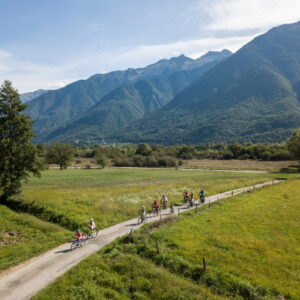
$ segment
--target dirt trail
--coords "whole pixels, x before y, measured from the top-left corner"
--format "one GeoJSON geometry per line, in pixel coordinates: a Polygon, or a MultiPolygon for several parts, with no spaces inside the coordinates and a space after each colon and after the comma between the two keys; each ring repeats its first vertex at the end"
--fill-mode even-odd
{"type": "MultiPolygon", "coordinates": [[[[22,300],[29,299],[39,291],[45,287],[78,263],[83,259],[97,251],[117,238],[125,235],[141,226],[137,224],[137,218],[135,218],[104,229],[99,231],[97,238],[89,240],[87,244],[82,248],[75,249],[74,251],[70,251],[70,244],[64,244],[43,254],[17,266],[0,274],[0,300],[22,300]]],[[[277,180],[251,186],[245,187],[229,191],[212,196],[206,198],[206,204],[251,190],[265,186],[281,182],[280,180],[277,180]]],[[[175,207],[175,213],[180,213],[187,210],[186,206],[175,207]]],[[[145,222],[152,222],[157,220],[161,217],[148,217],[145,222]]],[[[161,216],[163,218],[170,216],[167,209],[161,216]]]]}

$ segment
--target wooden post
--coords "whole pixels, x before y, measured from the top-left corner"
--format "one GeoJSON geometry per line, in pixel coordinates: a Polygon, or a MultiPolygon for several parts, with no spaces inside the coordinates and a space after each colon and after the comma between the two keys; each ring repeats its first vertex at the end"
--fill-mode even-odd
{"type": "Polygon", "coordinates": [[[203,271],[206,271],[206,262],[204,257],[202,258],[203,264],[203,271]]]}
{"type": "Polygon", "coordinates": [[[179,217],[180,209],[180,208],[178,208],[178,215],[179,217]]]}
{"type": "Polygon", "coordinates": [[[195,213],[197,213],[198,204],[196,204],[195,209],[195,213]]]}
{"type": "Polygon", "coordinates": [[[156,246],[157,254],[160,254],[160,250],[158,240],[156,240],[156,246]]]}
{"type": "Polygon", "coordinates": [[[209,208],[211,204],[210,199],[209,198],[209,208]]]}

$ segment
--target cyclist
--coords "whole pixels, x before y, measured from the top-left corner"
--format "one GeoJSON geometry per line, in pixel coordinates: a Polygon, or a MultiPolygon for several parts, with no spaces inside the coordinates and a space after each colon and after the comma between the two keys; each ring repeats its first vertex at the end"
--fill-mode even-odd
{"type": "Polygon", "coordinates": [[[174,207],[173,203],[171,203],[170,208],[170,214],[174,214],[174,207]]]}
{"type": "Polygon", "coordinates": [[[189,198],[188,192],[185,190],[185,192],[183,194],[184,202],[187,202],[189,198]]]}
{"type": "Polygon", "coordinates": [[[163,195],[161,200],[162,206],[165,210],[167,207],[167,205],[168,199],[166,195],[163,195]]]}
{"type": "Polygon", "coordinates": [[[91,232],[92,234],[93,232],[96,227],[96,225],[92,217],[91,219],[90,217],[88,226],[91,232]]]}
{"type": "Polygon", "coordinates": [[[76,235],[76,240],[77,244],[79,244],[82,238],[82,235],[79,229],[77,229],[76,232],[75,237],[76,235]]]}
{"type": "Polygon", "coordinates": [[[145,220],[146,212],[145,206],[143,204],[140,209],[140,216],[139,221],[140,219],[142,224],[145,220]]]}
{"type": "Polygon", "coordinates": [[[194,195],[192,192],[190,195],[190,205],[193,206],[195,205],[195,200],[194,195]]]}
{"type": "Polygon", "coordinates": [[[146,214],[146,210],[144,205],[142,205],[140,210],[141,218],[144,218],[146,214]]]}
{"type": "Polygon", "coordinates": [[[203,203],[205,202],[205,192],[202,188],[199,193],[199,197],[202,204],[203,203]]]}
{"type": "Polygon", "coordinates": [[[158,215],[159,204],[157,200],[155,200],[152,206],[153,209],[156,214],[158,215]]]}

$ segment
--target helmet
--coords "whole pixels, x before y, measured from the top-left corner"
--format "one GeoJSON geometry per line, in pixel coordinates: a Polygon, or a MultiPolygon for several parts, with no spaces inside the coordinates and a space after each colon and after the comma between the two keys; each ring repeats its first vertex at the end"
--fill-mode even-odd
{"type": "Polygon", "coordinates": [[[145,208],[144,204],[143,206],[142,204],[141,208],[145,208]]]}
{"type": "Polygon", "coordinates": [[[75,231],[78,233],[81,231],[78,229],[75,231]]]}
{"type": "Polygon", "coordinates": [[[93,222],[94,221],[93,218],[90,218],[90,222],[93,222]]]}

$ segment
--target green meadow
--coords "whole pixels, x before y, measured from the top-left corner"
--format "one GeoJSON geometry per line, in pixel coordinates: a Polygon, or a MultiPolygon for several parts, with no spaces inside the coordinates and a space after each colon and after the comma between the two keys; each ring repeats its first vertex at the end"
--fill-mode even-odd
{"type": "Polygon", "coordinates": [[[72,234],[72,233],[57,225],[46,222],[27,214],[17,213],[4,206],[0,205],[0,271],[8,268],[53,247],[69,240],[72,234]]]}
{"type": "Polygon", "coordinates": [[[204,188],[209,195],[244,186],[273,179],[276,175],[260,173],[256,174],[237,173],[166,169],[106,169],[102,170],[48,170],[42,173],[42,178],[31,178],[28,184],[24,185],[23,192],[14,205],[20,206],[23,211],[29,212],[41,218],[61,225],[67,228],[72,229],[83,226],[92,216],[96,221],[100,229],[137,216],[141,204],[145,205],[149,210],[154,199],[160,199],[163,194],[167,194],[170,202],[179,203],[182,199],[182,193],[186,189],[190,192],[198,193],[200,188],[204,188]]]}
{"type": "Polygon", "coordinates": [[[190,211],[179,217],[146,225],[132,235],[118,240],[85,260],[36,296],[34,300],[59,299],[101,299],[107,298],[116,299],[216,299],[217,295],[223,299],[231,298],[240,299],[299,299],[300,291],[300,220],[299,216],[300,206],[300,180],[292,180],[283,183],[222,201],[198,212],[190,211]],[[207,262],[205,272],[202,263],[203,256],[207,262]]]}

